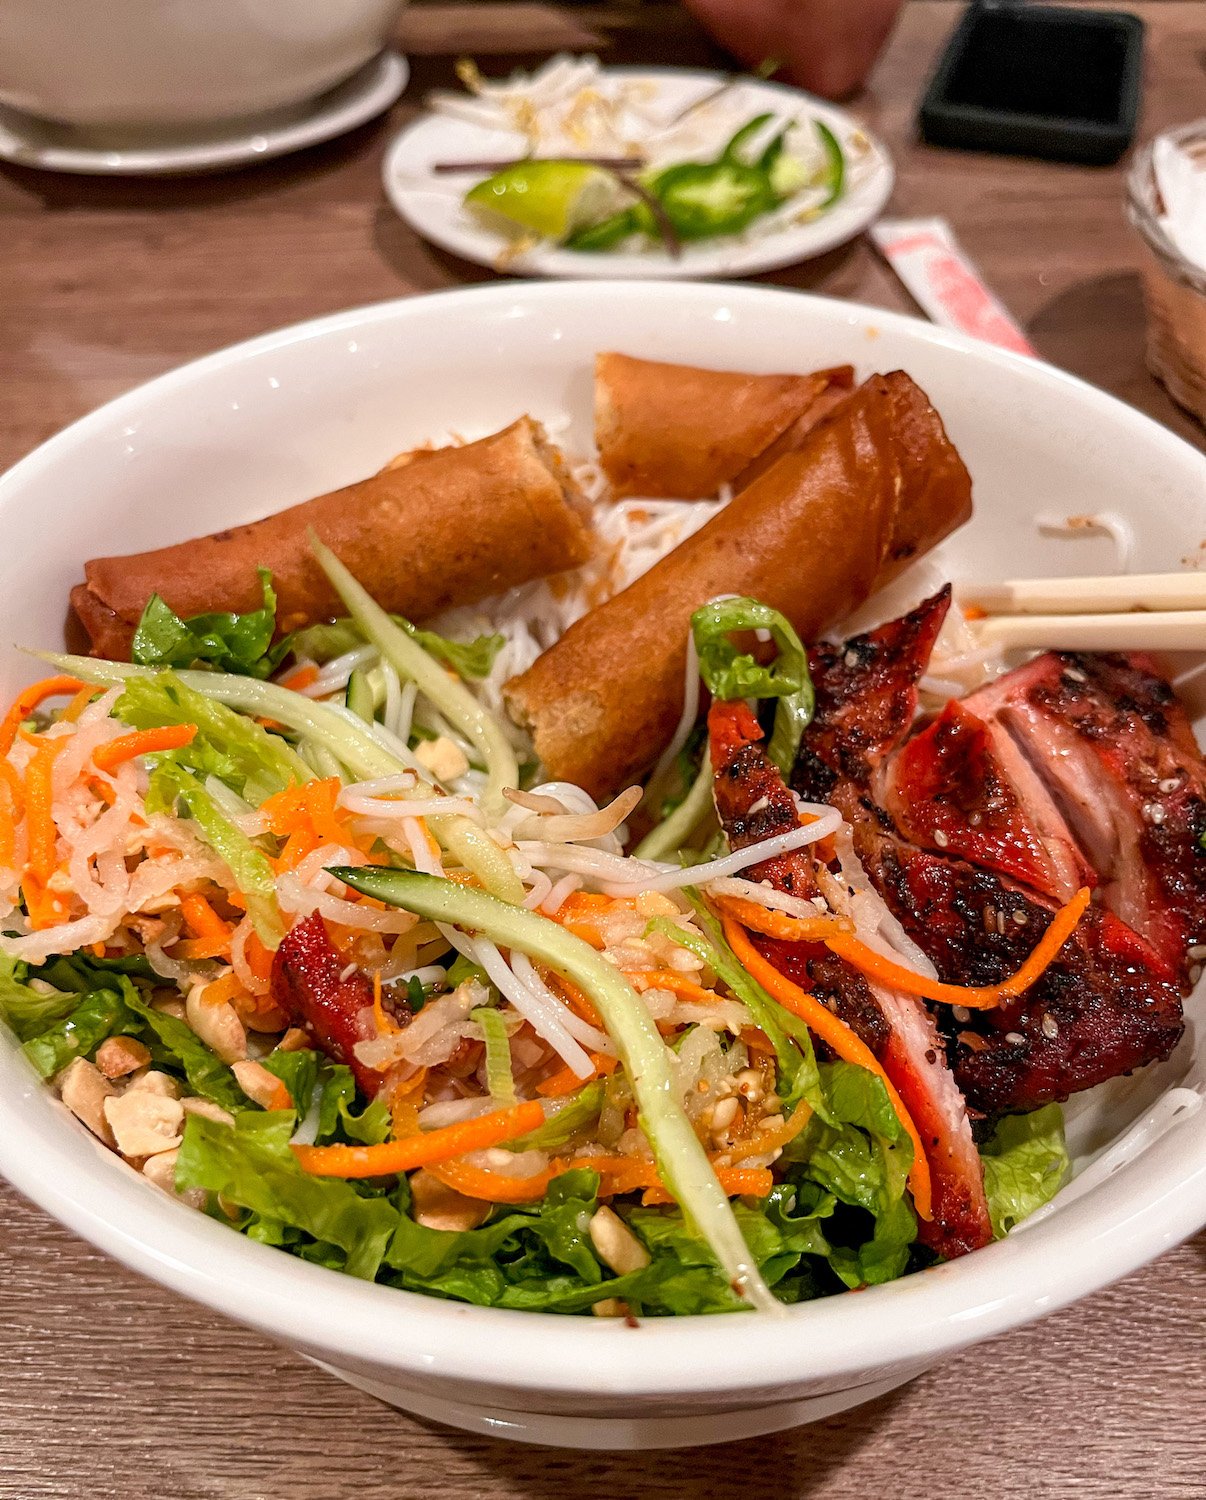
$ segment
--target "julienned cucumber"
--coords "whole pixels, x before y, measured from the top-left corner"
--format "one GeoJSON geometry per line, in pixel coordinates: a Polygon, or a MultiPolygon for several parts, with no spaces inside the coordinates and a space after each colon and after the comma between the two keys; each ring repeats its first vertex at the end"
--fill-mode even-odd
{"type": "Polygon", "coordinates": [[[712,1251],[730,1283],[761,1311],[780,1312],[781,1307],[759,1274],[727,1198],[679,1100],[670,1055],[648,1011],[630,984],[585,942],[538,914],[431,875],[376,867],[334,867],[329,873],[361,893],[432,920],[468,929],[543,962],[588,992],[616,1046],[632,1087],[645,1131],[664,1181],[712,1251]]]}
{"type": "Polygon", "coordinates": [[[375,699],[367,672],[362,669],[357,669],[352,672],[348,682],[345,699],[347,708],[367,723],[374,723],[376,715],[375,699]]]}

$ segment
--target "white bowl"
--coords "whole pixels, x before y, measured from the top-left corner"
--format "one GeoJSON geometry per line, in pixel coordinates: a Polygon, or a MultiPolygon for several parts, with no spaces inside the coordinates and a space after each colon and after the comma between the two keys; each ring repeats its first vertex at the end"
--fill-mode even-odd
{"type": "MultiPolygon", "coordinates": [[[[207,358],[126,395],[68,429],[0,479],[0,593],[7,639],[48,646],[60,643],[66,596],[89,555],[168,542],[263,513],[363,475],[406,446],[447,430],[489,430],[525,413],[574,416],[569,441],[589,436],[592,356],[598,348],[740,369],[807,369],[852,360],[862,372],[905,367],[932,396],[975,477],[977,517],[943,552],[956,577],[1105,571],[1108,544],[1038,536],[1033,512],[1120,511],[1136,528],[1136,569],[1174,568],[1206,532],[1206,457],[1136,412],[1056,370],[896,315],[777,290],[716,285],[517,284],[453,292],[352,311],[273,334],[207,358]]],[[[1069,1110],[1071,1142],[1081,1179],[1043,1217],[973,1256],[885,1286],[800,1307],[774,1322],[753,1314],[624,1323],[475,1308],[364,1284],[250,1242],[155,1191],[86,1134],[36,1080],[7,1037],[0,1049],[0,1168],[17,1188],[81,1235],[146,1275],[256,1328],[397,1405],[478,1431],[570,1446],[633,1447],[716,1441],[778,1429],[859,1403],[903,1382],[951,1351],[1045,1314],[1119,1277],[1185,1238],[1206,1221],[1206,1078],[1190,1034],[1170,1062],[1080,1098],[1069,1110]]],[[[31,673],[27,661],[5,652],[0,683],[6,694],[31,673]]]]}
{"type": "Polygon", "coordinates": [[[4,0],[0,7],[0,104],[52,121],[91,128],[141,130],[194,127],[273,111],[311,99],[353,74],[386,44],[406,0],[124,0],[4,0]]]}

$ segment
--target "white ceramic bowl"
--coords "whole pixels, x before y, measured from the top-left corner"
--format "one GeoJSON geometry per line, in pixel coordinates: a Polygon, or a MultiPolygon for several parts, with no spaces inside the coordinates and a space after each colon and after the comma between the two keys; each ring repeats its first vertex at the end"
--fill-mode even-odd
{"type": "Polygon", "coordinates": [[[405,0],[4,0],[0,7],[0,104],[55,122],[92,128],[139,130],[194,127],[273,111],[315,97],[352,74],[386,45],[405,0]]]}
{"type": "MultiPolygon", "coordinates": [[[[740,369],[806,369],[852,360],[862,372],[904,367],[930,392],[975,477],[977,518],[945,548],[944,561],[955,576],[1104,571],[1110,563],[1107,543],[1039,538],[1032,513],[1118,510],[1136,529],[1136,569],[1174,568],[1206,532],[1206,458],[1135,411],[1052,369],[895,315],[776,290],[716,285],[514,284],[388,303],[298,326],[209,357],[128,394],[70,428],[0,479],[0,584],[5,640],[59,644],[67,592],[88,555],[167,542],[267,512],[363,475],[406,446],[448,429],[487,430],[524,413],[574,416],[569,442],[589,436],[592,356],[598,348],[740,369]]],[[[0,1047],[0,1169],[19,1189],[81,1235],[150,1277],[259,1329],[395,1404],[479,1431],[570,1446],[633,1447],[714,1441],[773,1430],[856,1404],[901,1383],[951,1351],[1057,1309],[1158,1255],[1206,1222],[1206,1078],[1189,1034],[1171,1062],[1078,1099],[1068,1112],[1079,1181],[1040,1219],[974,1256],[886,1286],[797,1308],[781,1321],[746,1315],[624,1323],[480,1309],[360,1283],[248,1241],[155,1191],[87,1135],[39,1085],[8,1038],[0,1047]]],[[[0,659],[0,687],[9,694],[31,666],[6,651],[0,659]]]]}

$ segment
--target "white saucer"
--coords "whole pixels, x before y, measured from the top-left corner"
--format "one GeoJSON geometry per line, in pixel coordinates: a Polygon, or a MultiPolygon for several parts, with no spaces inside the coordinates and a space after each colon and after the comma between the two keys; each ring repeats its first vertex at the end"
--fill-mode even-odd
{"type": "Polygon", "coordinates": [[[0,160],[45,170],[96,175],[170,175],[225,170],[266,160],[336,137],[368,121],[391,106],[401,94],[410,76],[406,58],[385,50],[337,87],[306,103],[220,126],[208,127],[204,134],[179,132],[170,136],[143,134],[104,138],[98,132],[48,122],[5,108],[0,108],[0,160]]]}
{"type": "MultiPolygon", "coordinates": [[[[679,259],[672,259],[659,245],[604,253],[575,252],[547,242],[504,259],[507,275],[607,279],[723,278],[750,275],[807,260],[850,240],[880,215],[891,193],[895,174],[887,149],[847,112],[786,85],[748,79],[733,88],[733,95],[746,102],[751,115],[763,110],[786,117],[802,109],[829,126],[849,153],[852,140],[861,141],[861,160],[838,203],[815,219],[801,224],[790,207],[759,229],[738,237],[687,244],[679,259]]],[[[405,127],[391,143],[383,164],[383,184],[393,208],[420,235],[442,248],[479,265],[501,270],[506,239],[477,223],[462,207],[463,194],[482,173],[437,175],[431,168],[440,161],[508,159],[524,155],[528,148],[523,135],[429,112],[405,127]]],[[[715,89],[725,75],[699,70],[625,67],[605,70],[603,75],[647,82],[669,105],[685,107],[715,89]]]]}

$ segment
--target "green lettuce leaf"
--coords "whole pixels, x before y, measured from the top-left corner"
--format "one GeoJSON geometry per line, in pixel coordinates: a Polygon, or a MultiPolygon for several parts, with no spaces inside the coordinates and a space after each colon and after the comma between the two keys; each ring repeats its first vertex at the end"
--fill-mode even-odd
{"type": "Polygon", "coordinates": [[[188,668],[201,663],[226,672],[265,678],[275,669],[284,653],[270,650],[276,622],[276,598],[268,569],[257,569],[263,599],[260,609],[242,614],[225,612],[202,614],[183,620],[155,593],[144,610],[131,645],[131,661],[144,666],[188,668]]]}
{"type": "Polygon", "coordinates": [[[366,1104],[357,1112],[357,1093],[351,1069],[345,1065],[327,1065],[320,1078],[321,1096],[317,1141],[321,1143],[342,1140],[368,1145],[379,1144],[388,1137],[391,1127],[391,1117],[387,1102],[380,1098],[366,1104]]]}
{"type": "Polygon", "coordinates": [[[73,989],[65,991],[56,988],[45,994],[29,985],[29,966],[0,953],[0,1014],[20,1041],[24,1041],[45,1032],[55,1023],[65,1020],[79,1004],[78,993],[73,989]]]}
{"type": "Polygon", "coordinates": [[[399,1221],[399,1211],[384,1197],[367,1195],[346,1181],[309,1175],[300,1169],[288,1144],[297,1120],[294,1111],[268,1112],[245,1110],[236,1117],[233,1127],[193,1115],[188,1118],[177,1164],[176,1181],[179,1188],[198,1187],[221,1195],[274,1225],[292,1227],[340,1253],[324,1252],[323,1264],[335,1264],[348,1274],[373,1280],[399,1221]]]}
{"type": "Polygon", "coordinates": [[[791,771],[803,732],[813,717],[815,698],[805,649],[793,627],[781,613],[753,599],[743,597],[711,602],[693,613],[691,624],[704,683],[714,698],[725,701],[746,698],[779,699],[767,754],[785,775],[791,771]],[[751,654],[739,652],[729,638],[734,632],[769,631],[779,653],[770,666],[761,665],[751,654]]]}
{"type": "Polygon", "coordinates": [[[280,1080],[286,1087],[299,1118],[304,1118],[311,1104],[314,1091],[319,1085],[320,1074],[325,1060],[321,1053],[312,1048],[301,1048],[294,1051],[275,1051],[260,1059],[261,1066],[280,1080]]]}
{"type": "Polygon", "coordinates": [[[502,1013],[488,1006],[481,1006],[470,1012],[470,1016],[482,1029],[485,1048],[485,1059],[488,1090],[493,1100],[502,1108],[516,1104],[516,1097],[509,1038],[502,1013]]]}
{"type": "Polygon", "coordinates": [[[102,1042],[113,1035],[137,1035],[141,1029],[141,1019],[133,1007],[139,998],[130,981],[123,976],[115,976],[115,985],[86,995],[81,999],[74,997],[74,1007],[67,1016],[25,1041],[23,1051],[42,1078],[51,1078],[77,1057],[91,1057],[102,1042]]]}
{"type": "Polygon", "coordinates": [[[986,1192],[993,1231],[998,1239],[1050,1200],[1070,1176],[1071,1166],[1064,1135],[1063,1113],[1059,1104],[1050,1104],[1026,1114],[1005,1116],[999,1121],[992,1137],[981,1148],[986,1192]]]}
{"type": "Polygon", "coordinates": [[[898,1278],[907,1269],[918,1223],[905,1191],[913,1154],[911,1140],[902,1126],[881,1080],[863,1068],[841,1060],[820,1065],[821,1086],[828,1102],[831,1121],[815,1116],[784,1154],[801,1168],[799,1175],[842,1204],[861,1211],[863,1216],[844,1214],[841,1234],[830,1231],[828,1260],[832,1270],[849,1288],[898,1278]],[[872,1233],[864,1233],[869,1214],[872,1233]]]}
{"type": "MultiPolygon", "coordinates": [[[[463,678],[482,679],[488,675],[506,639],[500,634],[482,635],[468,642],[459,642],[417,627],[400,615],[392,615],[391,620],[410,634],[431,654],[444,662],[463,678]]],[[[322,663],[365,644],[366,638],[352,619],[340,619],[331,623],[320,623],[295,632],[285,643],[296,655],[322,663]]]]}
{"type": "Polygon", "coordinates": [[[251,1103],[240,1087],[232,1071],[196,1034],[184,1021],[154,1009],[131,986],[125,997],[125,1003],[159,1044],[156,1061],[164,1062],[183,1073],[192,1091],[233,1112],[249,1108],[251,1103]]]}
{"type": "Polygon", "coordinates": [[[179,724],[196,724],[199,733],[190,745],[162,757],[159,764],[171,764],[187,769],[203,779],[212,776],[256,806],[272,794],[312,778],[313,773],[283,738],[265,729],[250,717],[188,687],[172,672],[164,672],[152,677],[130,677],[114,709],[115,716],[139,730],[179,724]]]}
{"type": "Polygon", "coordinates": [[[565,1146],[573,1136],[595,1120],[602,1109],[605,1091],[605,1081],[599,1078],[570,1096],[558,1107],[553,1107],[544,1124],[512,1143],[512,1149],[518,1151],[533,1149],[556,1151],[565,1146]]]}
{"type": "Polygon", "coordinates": [[[201,837],[229,868],[244,899],[257,935],[267,948],[275,951],[286,930],[275,896],[275,875],[264,853],[226,817],[210,794],[188,770],[170,759],[165,759],[152,772],[146,804],[149,811],[167,811],[182,803],[188,815],[197,825],[201,837]]]}

